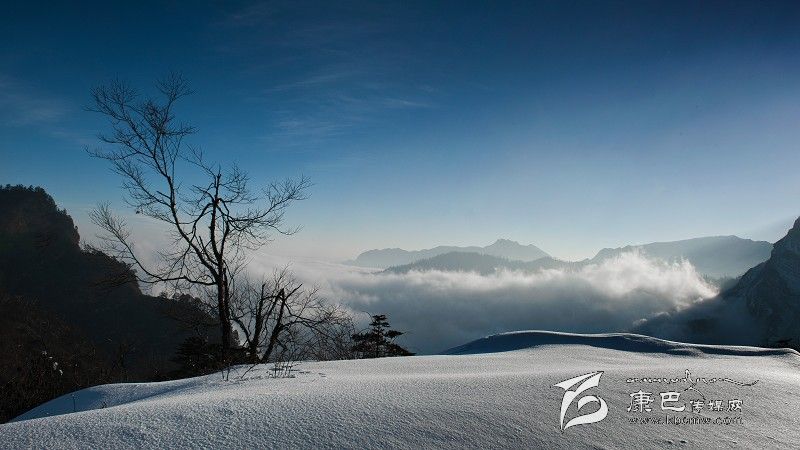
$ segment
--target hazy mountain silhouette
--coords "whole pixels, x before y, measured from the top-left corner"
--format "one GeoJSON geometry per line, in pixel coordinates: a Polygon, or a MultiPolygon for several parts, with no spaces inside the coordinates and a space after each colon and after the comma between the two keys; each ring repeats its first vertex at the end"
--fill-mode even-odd
{"type": "Polygon", "coordinates": [[[595,263],[622,253],[637,250],[649,257],[655,258],[670,262],[682,259],[689,260],[699,273],[713,278],[727,277],[738,277],[752,267],[767,260],[772,250],[772,244],[765,241],[755,241],[734,236],[713,236],[668,242],[661,242],[639,245],[634,245],[618,248],[606,248],[601,250],[588,262],[595,263]]]}
{"type": "Polygon", "coordinates": [[[782,341],[796,347],[800,344],[800,217],[785,237],[775,243],[769,259],[748,270],[733,287],[714,298],[698,303],[684,310],[650,319],[639,327],[636,331],[659,337],[696,342],[768,346],[773,346],[782,341]]]}
{"type": "Polygon", "coordinates": [[[468,252],[451,252],[404,265],[396,266],[385,269],[385,273],[406,273],[412,271],[428,271],[433,270],[463,272],[476,272],[486,276],[501,270],[507,270],[531,272],[545,268],[560,268],[574,266],[580,263],[575,263],[558,260],[548,256],[532,261],[520,261],[483,254],[468,252]]]}
{"type": "Polygon", "coordinates": [[[550,256],[533,244],[523,245],[514,241],[503,239],[499,239],[492,244],[484,247],[472,246],[463,247],[453,246],[438,246],[434,248],[414,251],[410,251],[397,248],[374,250],[369,250],[362,253],[354,260],[345,263],[364,267],[385,268],[403,265],[445,254],[454,252],[473,253],[492,256],[526,262],[550,256]]]}
{"type": "Polygon", "coordinates": [[[669,262],[685,259],[692,263],[700,274],[717,283],[723,278],[733,278],[742,274],[751,267],[764,261],[769,257],[772,244],[762,241],[753,241],[732,236],[706,237],[672,242],[664,242],[602,250],[593,258],[575,262],[564,261],[547,256],[531,261],[523,261],[508,257],[501,257],[475,252],[460,251],[447,253],[387,268],[387,272],[404,273],[414,270],[471,271],[489,275],[500,269],[532,272],[542,268],[576,268],[591,264],[597,264],[626,252],[637,251],[648,257],[669,262]]]}

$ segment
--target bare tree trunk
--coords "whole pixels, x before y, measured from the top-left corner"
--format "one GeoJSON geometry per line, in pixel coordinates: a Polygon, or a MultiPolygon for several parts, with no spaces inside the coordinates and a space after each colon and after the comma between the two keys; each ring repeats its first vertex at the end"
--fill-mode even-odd
{"type": "Polygon", "coordinates": [[[287,297],[283,288],[278,292],[277,299],[280,304],[277,318],[271,334],[269,342],[264,354],[262,357],[262,362],[267,362],[274,348],[283,325],[282,323],[287,297]]]}
{"type": "Polygon", "coordinates": [[[221,330],[221,359],[224,365],[228,362],[228,351],[231,339],[231,331],[228,310],[225,300],[225,293],[224,284],[220,281],[217,285],[217,294],[218,312],[221,330]]]}
{"type": "Polygon", "coordinates": [[[305,199],[310,183],[306,178],[270,183],[254,192],[248,186],[249,176],[234,165],[225,172],[220,166],[204,161],[202,152],[185,141],[196,129],[176,120],[173,110],[174,103],[191,92],[182,76],[172,75],[156,85],[160,98],[140,97],[136,90],[119,81],[92,90],[93,105],[90,109],[108,117],[112,131],[99,139],[110,147],[89,151],[95,156],[109,161],[116,173],[122,177],[126,200],[136,212],[167,224],[175,241],[170,246],[157,252],[160,261],[147,264],[135,253],[130,231],[123,220],[113,215],[108,205],[100,205],[91,215],[92,220],[108,233],[102,239],[109,254],[136,268],[139,282],[151,284],[171,283],[177,289],[194,289],[210,292],[209,307],[214,308],[214,291],[221,334],[221,356],[224,364],[231,363],[235,345],[231,306],[233,279],[246,262],[246,254],[267,244],[273,232],[289,236],[299,229],[284,227],[284,213],[293,202],[305,199]],[[180,189],[183,184],[177,180],[178,165],[183,162],[196,170],[205,181],[180,189]]]}
{"type": "Polygon", "coordinates": [[[258,348],[260,343],[260,337],[263,331],[265,321],[269,316],[274,308],[277,299],[272,298],[272,305],[267,315],[264,315],[264,304],[268,297],[266,290],[266,283],[262,283],[260,289],[255,316],[255,320],[253,332],[253,337],[249,342],[249,354],[251,361],[255,363],[259,362],[258,348]]]}

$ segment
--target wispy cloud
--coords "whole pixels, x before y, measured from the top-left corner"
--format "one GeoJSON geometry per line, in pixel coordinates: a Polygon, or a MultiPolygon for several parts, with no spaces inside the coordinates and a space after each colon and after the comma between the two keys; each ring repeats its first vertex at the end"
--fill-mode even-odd
{"type": "Polygon", "coordinates": [[[83,147],[96,143],[96,138],[91,132],[72,128],[65,123],[70,115],[75,108],[67,101],[57,96],[46,94],[40,90],[11,76],[0,74],[0,126],[13,128],[32,127],[42,134],[83,147]]]}
{"type": "Polygon", "coordinates": [[[63,101],[36,92],[30,87],[7,76],[0,74],[0,122],[4,125],[14,127],[52,123],[63,117],[68,109],[63,101]]]}
{"type": "Polygon", "coordinates": [[[266,90],[268,92],[283,92],[329,84],[333,84],[351,79],[356,75],[356,71],[348,70],[336,71],[308,76],[308,77],[291,82],[277,85],[271,87],[266,90]]]}
{"type": "Polygon", "coordinates": [[[414,100],[399,98],[385,98],[382,102],[383,105],[389,108],[396,109],[411,109],[426,108],[430,108],[434,107],[434,104],[429,102],[424,101],[414,100]]]}
{"type": "Polygon", "coordinates": [[[353,75],[338,74],[327,76],[317,76],[278,86],[269,90],[267,98],[278,98],[273,103],[283,104],[283,109],[272,111],[275,117],[274,126],[280,136],[292,138],[307,138],[315,140],[322,140],[366,129],[373,125],[378,124],[395,114],[433,108],[437,105],[421,94],[412,95],[404,93],[402,88],[389,85],[380,85],[353,75]]]}
{"type": "Polygon", "coordinates": [[[352,121],[347,121],[341,120],[335,121],[324,118],[307,115],[300,117],[293,114],[284,119],[280,120],[276,123],[277,127],[285,137],[299,137],[320,138],[336,136],[343,133],[353,125],[352,121]]]}
{"type": "Polygon", "coordinates": [[[323,13],[310,14],[295,4],[278,2],[267,5],[250,5],[230,13],[217,25],[232,37],[226,40],[224,51],[237,53],[241,60],[251,61],[248,66],[240,68],[247,76],[260,78],[265,85],[259,93],[250,96],[250,100],[268,105],[274,128],[271,137],[284,137],[296,142],[306,139],[317,141],[359,131],[392,118],[396,114],[435,107],[438,90],[423,82],[412,82],[405,77],[414,65],[415,52],[398,44],[391,36],[397,31],[392,14],[383,8],[372,10],[369,5],[327,4],[323,13]]]}
{"type": "Polygon", "coordinates": [[[257,2],[244,6],[229,13],[221,20],[221,25],[232,27],[245,27],[254,26],[262,23],[268,18],[273,15],[276,10],[281,6],[280,2],[257,2]]]}

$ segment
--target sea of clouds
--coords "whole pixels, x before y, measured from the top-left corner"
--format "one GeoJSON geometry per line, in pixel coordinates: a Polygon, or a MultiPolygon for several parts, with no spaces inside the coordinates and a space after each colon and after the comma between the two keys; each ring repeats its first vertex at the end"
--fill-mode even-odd
{"type": "MultiPolygon", "coordinates": [[[[362,327],[366,325],[369,314],[386,314],[394,328],[405,332],[398,342],[419,353],[435,353],[493,333],[532,329],[586,333],[629,331],[638,325],[647,325],[647,334],[668,338],[692,340],[693,336],[683,336],[670,318],[681,317],[684,311],[693,317],[720,301],[697,302],[717,296],[717,289],[706,282],[688,261],[669,263],[649,258],[635,250],[596,264],[592,264],[573,269],[545,269],[534,273],[503,271],[490,275],[467,272],[420,271],[405,273],[389,273],[308,258],[276,256],[261,251],[252,255],[248,265],[249,275],[257,279],[271,274],[274,269],[288,265],[298,280],[308,287],[317,286],[328,300],[343,304],[356,314],[362,327]]],[[[138,239],[140,255],[155,255],[155,250],[168,243],[163,232],[156,233],[158,225],[151,222],[136,223],[137,229],[150,226],[149,239],[138,239]]]]}
{"type": "MultiPolygon", "coordinates": [[[[328,300],[340,302],[365,317],[369,314],[386,314],[394,328],[407,332],[398,342],[419,353],[435,353],[486,335],[500,332],[533,329],[588,333],[627,331],[642,320],[664,312],[677,311],[717,294],[716,289],[705,281],[688,261],[671,263],[650,259],[636,251],[576,269],[547,269],[532,273],[504,271],[489,275],[466,272],[448,272],[438,271],[399,273],[382,273],[343,265],[296,259],[291,266],[297,277],[305,283],[319,286],[328,300]]],[[[281,258],[262,256],[257,259],[257,266],[265,269],[285,263],[281,258]]]]}

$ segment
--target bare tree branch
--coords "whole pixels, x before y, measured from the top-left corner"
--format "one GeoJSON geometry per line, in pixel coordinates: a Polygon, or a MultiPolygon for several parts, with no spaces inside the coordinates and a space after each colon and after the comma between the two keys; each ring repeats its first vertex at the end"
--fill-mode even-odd
{"type": "Polygon", "coordinates": [[[88,109],[106,116],[110,122],[111,131],[98,136],[104,148],[88,151],[94,156],[108,161],[113,171],[121,178],[125,201],[136,213],[166,224],[172,238],[170,246],[157,252],[158,262],[146,264],[147,255],[137,254],[127,223],[112,214],[109,205],[100,205],[91,215],[92,220],[107,233],[100,238],[106,250],[135,268],[140,281],[144,283],[174,283],[201,289],[210,288],[213,292],[221,327],[223,354],[235,345],[232,333],[231,288],[235,275],[242,269],[247,252],[256,250],[269,242],[274,234],[291,235],[300,229],[284,225],[285,212],[294,202],[306,199],[311,183],[304,177],[271,183],[254,191],[249,188],[249,176],[235,165],[226,170],[205,160],[199,148],[190,146],[185,140],[197,131],[192,126],[176,120],[175,106],[178,101],[191,93],[186,80],[179,75],[173,74],[156,83],[157,97],[145,97],[125,83],[117,80],[91,90],[92,104],[88,109]],[[183,190],[179,179],[199,179],[206,180],[183,190]]]}

